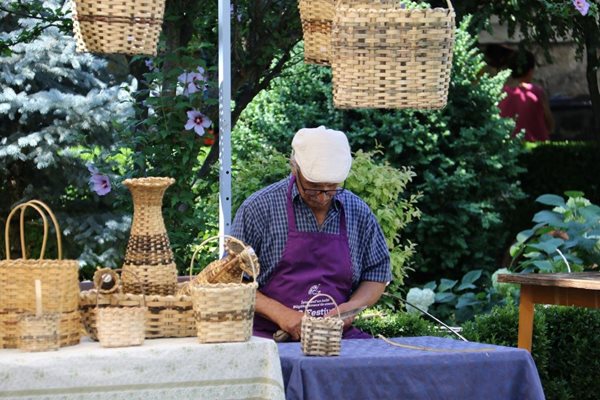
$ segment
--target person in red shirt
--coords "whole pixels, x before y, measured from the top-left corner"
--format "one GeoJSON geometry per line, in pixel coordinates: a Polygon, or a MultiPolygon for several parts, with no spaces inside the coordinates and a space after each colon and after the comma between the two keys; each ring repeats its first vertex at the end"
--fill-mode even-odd
{"type": "Polygon", "coordinates": [[[554,123],[546,94],[541,86],[531,83],[535,66],[535,59],[533,54],[529,51],[524,54],[516,53],[512,56],[509,65],[512,73],[504,87],[505,97],[499,104],[501,117],[515,118],[516,123],[513,136],[522,130],[525,130],[525,141],[548,141],[554,128],[554,123]]]}

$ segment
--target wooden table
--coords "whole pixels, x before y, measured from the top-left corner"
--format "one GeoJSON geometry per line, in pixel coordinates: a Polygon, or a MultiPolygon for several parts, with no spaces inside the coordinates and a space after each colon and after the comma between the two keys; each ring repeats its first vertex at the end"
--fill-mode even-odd
{"type": "Polygon", "coordinates": [[[600,308],[600,272],[580,272],[576,273],[551,273],[529,274],[498,274],[498,282],[521,284],[520,297],[518,341],[518,347],[526,349],[531,352],[534,309],[534,304],[546,304],[600,308]]]}

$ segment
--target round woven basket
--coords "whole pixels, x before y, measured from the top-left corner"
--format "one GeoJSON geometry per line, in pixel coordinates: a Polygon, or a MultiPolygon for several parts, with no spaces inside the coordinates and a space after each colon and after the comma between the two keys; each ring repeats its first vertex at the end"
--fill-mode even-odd
{"type": "Polygon", "coordinates": [[[454,43],[455,14],[451,2],[447,0],[448,8],[420,9],[406,9],[396,0],[341,0],[336,4],[331,37],[331,63],[333,75],[333,95],[335,108],[346,108],[440,109],[446,105],[452,64],[452,55],[454,43]]]}
{"type": "MultiPolygon", "coordinates": [[[[256,295],[258,285],[255,280],[257,273],[253,258],[249,257],[252,273],[253,283],[215,283],[195,282],[190,285],[198,338],[200,343],[243,342],[249,340],[252,334],[256,295]]],[[[194,260],[200,249],[209,242],[219,238],[215,236],[204,241],[193,254],[191,265],[193,266],[194,260]]],[[[225,237],[236,240],[230,236],[225,237]]]]}
{"type": "Polygon", "coordinates": [[[119,1],[109,0],[73,0],[73,24],[74,34],[77,42],[76,51],[81,52],[137,54],[156,55],[157,43],[162,26],[165,4],[165,0],[123,0],[119,1]]]}
{"type": "Polygon", "coordinates": [[[334,299],[327,294],[319,293],[311,298],[306,304],[301,326],[301,349],[305,355],[318,356],[336,356],[340,354],[343,329],[343,321],[340,317],[339,309],[334,299]],[[337,311],[338,317],[311,317],[308,312],[311,303],[318,297],[328,297],[333,303],[337,311]]]}

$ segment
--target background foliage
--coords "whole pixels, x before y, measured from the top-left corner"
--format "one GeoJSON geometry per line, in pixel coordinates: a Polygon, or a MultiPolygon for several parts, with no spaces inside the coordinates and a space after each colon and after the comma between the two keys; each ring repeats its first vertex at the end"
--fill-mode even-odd
{"type": "Polygon", "coordinates": [[[428,112],[381,110],[355,110],[341,111],[333,108],[331,96],[331,73],[329,69],[300,64],[290,68],[286,74],[274,81],[269,89],[259,95],[243,114],[237,129],[260,132],[280,151],[285,151],[291,133],[304,126],[324,125],[344,131],[348,134],[353,148],[372,149],[380,145],[384,150],[383,156],[393,165],[411,165],[416,173],[415,184],[409,189],[413,193],[422,193],[420,221],[407,226],[406,238],[418,245],[415,268],[411,278],[423,282],[440,276],[459,277],[471,269],[480,268],[493,270],[507,237],[502,218],[511,211],[516,200],[523,196],[517,177],[522,170],[518,164],[518,156],[522,151],[519,141],[511,141],[512,121],[499,119],[497,105],[505,75],[493,77],[480,74],[483,66],[482,56],[475,46],[475,40],[467,31],[469,21],[465,21],[457,31],[451,84],[448,105],[444,110],[428,112]]]}

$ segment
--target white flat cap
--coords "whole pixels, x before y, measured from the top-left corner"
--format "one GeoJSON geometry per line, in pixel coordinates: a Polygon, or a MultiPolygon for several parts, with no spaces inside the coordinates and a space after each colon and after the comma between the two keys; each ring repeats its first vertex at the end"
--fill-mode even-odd
{"type": "Polygon", "coordinates": [[[292,141],[292,145],[295,160],[304,178],[311,182],[320,183],[341,183],[347,178],[352,164],[352,158],[348,141],[346,136],[343,132],[334,130],[327,129],[323,126],[316,128],[304,128],[299,130],[295,135],[292,141]]]}

